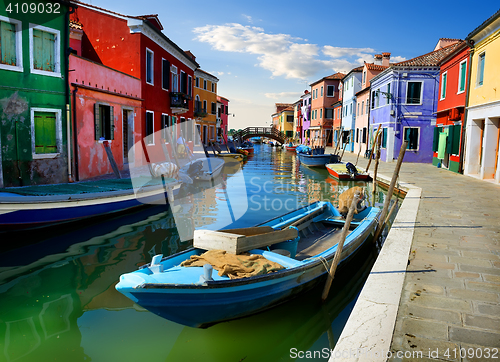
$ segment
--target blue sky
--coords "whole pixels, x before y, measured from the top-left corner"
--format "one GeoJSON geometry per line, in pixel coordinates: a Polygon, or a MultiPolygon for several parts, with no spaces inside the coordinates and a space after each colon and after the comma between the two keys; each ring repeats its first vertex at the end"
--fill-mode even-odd
{"type": "Polygon", "coordinates": [[[202,69],[219,77],[218,94],[230,100],[229,107],[234,116],[230,118],[229,128],[242,128],[248,126],[265,126],[270,124],[275,102],[295,102],[311,82],[339,71],[346,72],[366,61],[372,63],[374,53],[391,52],[391,62],[409,59],[432,51],[439,38],[464,38],[485,20],[495,13],[500,7],[497,1],[488,0],[474,3],[467,1],[400,1],[396,2],[374,1],[264,1],[260,0],[246,1],[223,0],[215,1],[192,0],[188,2],[182,1],[149,0],[145,1],[116,0],[83,1],[127,15],[158,14],[166,35],[184,50],[190,50],[196,57],[202,69]]]}

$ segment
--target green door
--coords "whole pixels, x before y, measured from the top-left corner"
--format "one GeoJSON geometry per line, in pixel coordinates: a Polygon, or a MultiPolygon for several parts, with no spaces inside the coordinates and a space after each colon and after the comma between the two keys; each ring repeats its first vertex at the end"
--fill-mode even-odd
{"type": "Polygon", "coordinates": [[[34,116],[35,120],[35,154],[57,153],[56,136],[56,117],[55,113],[47,112],[35,112],[34,116]]]}

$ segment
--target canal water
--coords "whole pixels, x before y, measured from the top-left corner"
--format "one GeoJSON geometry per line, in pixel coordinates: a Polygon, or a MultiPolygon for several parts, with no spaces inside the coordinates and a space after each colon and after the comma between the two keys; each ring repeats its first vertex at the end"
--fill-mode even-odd
{"type": "MultiPolygon", "coordinates": [[[[179,237],[172,211],[164,206],[150,206],[129,214],[111,216],[97,220],[27,233],[3,234],[0,255],[0,361],[169,361],[272,361],[290,361],[302,356],[311,356],[310,361],[326,361],[346,322],[377,254],[376,248],[370,243],[360,251],[351,264],[336,275],[328,300],[320,304],[322,285],[291,301],[256,315],[202,329],[185,327],[161,318],[145,310],[115,290],[115,286],[121,274],[135,270],[157,254],[171,255],[192,246],[179,237]]],[[[181,211],[192,215],[196,228],[241,227],[255,225],[293,208],[319,200],[327,200],[336,204],[338,195],[351,186],[362,186],[370,196],[372,183],[339,182],[329,177],[326,170],[315,170],[299,165],[293,153],[263,145],[256,145],[255,152],[242,167],[230,166],[223,170],[224,183],[212,189],[191,192],[181,211]],[[231,216],[242,215],[236,220],[227,222],[228,203],[231,216]]],[[[368,197],[367,203],[381,206],[386,198],[383,190],[378,190],[374,198],[368,197]]]]}

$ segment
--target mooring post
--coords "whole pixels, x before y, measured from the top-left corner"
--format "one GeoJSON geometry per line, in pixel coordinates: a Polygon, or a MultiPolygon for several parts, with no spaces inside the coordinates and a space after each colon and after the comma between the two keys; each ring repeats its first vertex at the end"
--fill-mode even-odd
{"type": "Polygon", "coordinates": [[[360,197],[360,193],[355,193],[354,197],[350,206],[342,232],[340,240],[337,246],[337,249],[333,259],[332,264],[328,273],[327,280],[323,291],[322,298],[322,303],[327,299],[332,282],[333,281],[337,266],[340,260],[344,242],[349,231],[350,225],[351,222],[360,197]]]}
{"type": "Polygon", "coordinates": [[[409,141],[405,140],[402,145],[400,151],[397,162],[387,194],[382,211],[377,228],[374,235],[374,242],[376,242],[382,231],[385,224],[384,222],[387,215],[388,209],[394,190],[395,186],[399,173],[401,165],[402,164],[408,142],[409,141]]]}
{"type": "Polygon", "coordinates": [[[374,142],[373,142],[371,151],[369,157],[370,155],[367,167],[365,171],[366,172],[368,172],[371,162],[373,153],[375,146],[376,142],[381,126],[381,124],[378,125],[377,131],[374,137],[374,142]]]}

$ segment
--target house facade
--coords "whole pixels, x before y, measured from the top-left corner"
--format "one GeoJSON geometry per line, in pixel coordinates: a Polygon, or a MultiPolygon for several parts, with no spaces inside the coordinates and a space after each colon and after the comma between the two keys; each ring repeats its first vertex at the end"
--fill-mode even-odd
{"type": "Polygon", "coordinates": [[[310,138],[310,129],[309,131],[311,120],[310,121],[311,113],[311,93],[306,89],[301,97],[302,102],[300,119],[301,117],[301,142],[303,143],[310,138]]]}
{"type": "Polygon", "coordinates": [[[467,36],[466,40],[470,47],[471,55],[469,93],[467,106],[466,147],[464,162],[464,174],[500,184],[500,147],[499,143],[500,137],[500,69],[499,65],[500,53],[500,10],[467,36]]]}
{"type": "Polygon", "coordinates": [[[194,101],[195,107],[194,112],[194,116],[196,120],[196,126],[200,135],[202,142],[206,145],[217,140],[216,127],[217,129],[217,88],[218,78],[200,69],[196,69],[195,72],[194,95],[194,101]]]}
{"type": "MultiPolygon", "coordinates": [[[[343,109],[342,102],[343,101],[339,100],[332,105],[333,109],[333,146],[336,147],[339,141],[342,134],[341,128],[342,126],[342,117],[343,109]]],[[[339,94],[341,94],[341,89],[340,87],[339,94]]]]}
{"type": "Polygon", "coordinates": [[[371,80],[370,111],[370,125],[372,133],[381,125],[382,139],[381,159],[389,163],[397,157],[404,139],[409,140],[404,158],[404,162],[417,162],[428,163],[432,162],[433,153],[432,149],[439,88],[440,61],[457,49],[461,42],[456,42],[451,45],[439,49],[418,57],[392,65],[371,80]]]}
{"type": "Polygon", "coordinates": [[[286,138],[293,139],[294,135],[293,125],[294,121],[294,109],[293,105],[290,105],[290,106],[280,111],[279,116],[279,122],[280,126],[279,129],[285,134],[286,138]]]}
{"type": "MultiPolygon", "coordinates": [[[[126,16],[87,4],[82,3],[71,17],[72,20],[83,25],[82,47],[82,57],[129,75],[141,80],[141,94],[142,102],[140,114],[141,124],[141,138],[144,138],[146,150],[151,155],[163,155],[162,143],[169,138],[176,139],[182,132],[189,143],[193,140],[194,132],[191,122],[184,121],[193,119],[193,88],[194,70],[199,67],[191,53],[189,55],[162,33],[163,27],[156,15],[136,16],[126,16]],[[159,132],[168,126],[171,133],[159,132]]],[[[96,142],[95,148],[101,147],[96,142]]]]}
{"type": "Polygon", "coordinates": [[[311,124],[309,129],[314,132],[310,132],[311,138],[315,139],[315,144],[324,144],[326,141],[326,145],[331,146],[333,137],[333,104],[339,100],[339,84],[344,75],[343,73],[336,73],[323,78],[311,84],[311,124]]]}
{"type": "Polygon", "coordinates": [[[465,117],[466,94],[467,94],[469,55],[469,49],[464,41],[460,46],[440,63],[439,88],[439,92],[437,104],[437,112],[436,127],[434,128],[433,147],[433,165],[455,172],[462,172],[463,148],[465,117]]]}
{"type": "MultiPolygon", "coordinates": [[[[67,50],[69,46],[68,27],[66,15],[70,10],[65,2],[58,2],[61,12],[56,16],[46,13],[42,14],[26,12],[8,12],[5,7],[0,7],[0,77],[2,85],[0,89],[0,187],[6,187],[68,182],[72,180],[71,157],[70,143],[68,143],[69,115],[68,63],[67,50]]],[[[33,4],[45,5],[45,2],[34,0],[33,4]]]]}
{"type": "Polygon", "coordinates": [[[295,142],[301,143],[301,135],[302,123],[301,125],[302,117],[301,113],[302,103],[302,99],[300,99],[293,104],[294,112],[294,121],[293,125],[294,135],[293,137],[295,142]]]}
{"type": "Polygon", "coordinates": [[[218,113],[218,117],[217,124],[220,125],[217,129],[217,136],[219,140],[224,143],[227,143],[228,125],[229,110],[228,109],[229,100],[226,98],[217,95],[218,113]]]}
{"type": "Polygon", "coordinates": [[[344,138],[346,141],[345,151],[354,152],[354,144],[356,112],[356,93],[361,90],[362,71],[364,67],[358,67],[353,69],[343,77],[342,81],[343,85],[343,91],[342,100],[344,111],[342,119],[342,126],[344,138]]]}

